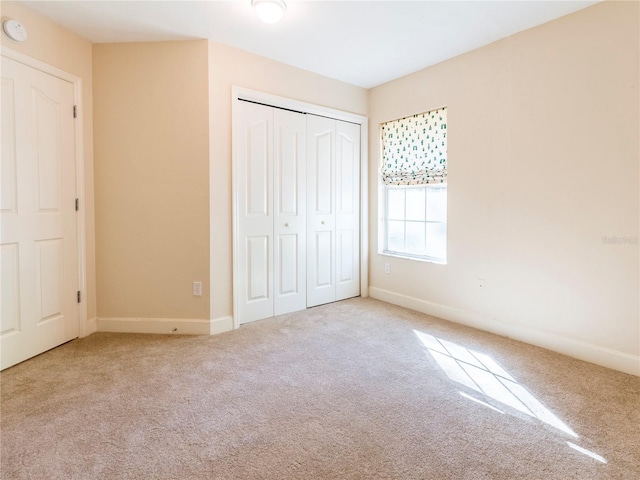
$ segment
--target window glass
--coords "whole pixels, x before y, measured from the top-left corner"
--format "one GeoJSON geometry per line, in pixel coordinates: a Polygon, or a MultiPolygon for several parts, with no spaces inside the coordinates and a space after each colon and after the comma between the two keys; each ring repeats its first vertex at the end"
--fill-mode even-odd
{"type": "Polygon", "coordinates": [[[439,187],[435,188],[429,188],[428,191],[427,214],[427,219],[431,221],[446,222],[447,208],[447,191],[446,187],[439,187]]]}
{"type": "Polygon", "coordinates": [[[400,252],[404,251],[404,221],[387,221],[387,249],[394,252],[400,252]]]}
{"type": "Polygon", "coordinates": [[[405,190],[397,188],[393,188],[388,190],[387,195],[387,210],[388,214],[387,218],[391,220],[405,220],[405,190]]]}
{"type": "Polygon", "coordinates": [[[423,221],[425,218],[425,188],[408,188],[406,191],[406,220],[423,221]]]}
{"type": "Polygon", "coordinates": [[[433,258],[440,259],[445,259],[446,255],[446,224],[442,223],[427,223],[427,246],[426,255],[433,258]]]}
{"type": "Polygon", "coordinates": [[[425,227],[427,225],[423,222],[407,222],[406,227],[406,252],[415,255],[421,256],[426,254],[426,232],[425,227]]]}

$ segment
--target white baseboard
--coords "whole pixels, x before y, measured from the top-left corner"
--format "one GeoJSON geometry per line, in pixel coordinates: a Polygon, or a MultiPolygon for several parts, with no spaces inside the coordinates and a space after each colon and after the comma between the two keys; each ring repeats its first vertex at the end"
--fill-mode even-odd
{"type": "Polygon", "coordinates": [[[82,329],[81,332],[81,337],[85,337],[89,335],[98,331],[97,328],[97,319],[98,318],[94,317],[90,319],[87,319],[86,323],[82,329]]]}
{"type": "Polygon", "coordinates": [[[97,325],[99,332],[138,333],[169,334],[169,333],[199,335],[208,335],[210,331],[210,321],[202,319],[176,319],[154,318],[98,318],[97,325]]]}
{"type": "Polygon", "coordinates": [[[373,298],[453,322],[465,325],[499,335],[514,339],[592,363],[633,375],[640,376],[640,357],[615,350],[557,335],[551,332],[535,329],[521,325],[504,323],[472,312],[440,304],[375,287],[369,286],[369,295],[373,298]]]}
{"type": "Polygon", "coordinates": [[[229,316],[224,316],[226,317],[222,317],[215,319],[210,320],[210,329],[209,334],[214,335],[230,331],[234,329],[234,324],[233,317],[229,316]]]}

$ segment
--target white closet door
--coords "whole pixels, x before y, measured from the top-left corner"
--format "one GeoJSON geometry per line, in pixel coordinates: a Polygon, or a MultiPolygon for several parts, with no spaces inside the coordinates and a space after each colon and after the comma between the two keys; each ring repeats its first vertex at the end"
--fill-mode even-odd
{"type": "Polygon", "coordinates": [[[335,299],[340,300],[360,295],[360,234],[359,223],[360,173],[359,169],[360,159],[360,126],[342,121],[336,121],[336,150],[335,171],[336,213],[335,226],[336,248],[335,252],[336,266],[336,292],[335,299]]]}
{"type": "Polygon", "coordinates": [[[274,230],[274,314],[278,315],[306,309],[306,196],[304,190],[306,183],[305,145],[306,122],[305,115],[298,113],[274,108],[274,201],[275,207],[274,230]]]}
{"type": "Polygon", "coordinates": [[[236,181],[236,204],[237,226],[236,251],[238,271],[236,298],[238,321],[243,323],[273,316],[274,311],[273,286],[273,108],[246,102],[238,102],[235,114],[236,181]]]}
{"type": "Polygon", "coordinates": [[[335,165],[335,120],[307,114],[307,206],[307,306],[310,307],[334,301],[336,293],[335,284],[335,211],[334,205],[335,165]]]}
{"type": "Polygon", "coordinates": [[[73,113],[74,89],[72,84],[9,59],[2,57],[1,106],[2,113],[1,136],[2,149],[1,164],[1,239],[0,260],[2,276],[1,315],[1,367],[5,368],[57,346],[78,336],[78,262],[75,201],[75,140],[73,113]]]}
{"type": "Polygon", "coordinates": [[[234,115],[234,183],[236,207],[235,272],[234,294],[238,323],[244,323],[360,295],[360,126],[315,115],[306,115],[238,100],[234,115]]]}
{"type": "Polygon", "coordinates": [[[359,228],[360,168],[360,126],[351,123],[309,115],[307,119],[308,205],[308,254],[307,306],[314,306],[360,295],[360,232],[359,228]]]}

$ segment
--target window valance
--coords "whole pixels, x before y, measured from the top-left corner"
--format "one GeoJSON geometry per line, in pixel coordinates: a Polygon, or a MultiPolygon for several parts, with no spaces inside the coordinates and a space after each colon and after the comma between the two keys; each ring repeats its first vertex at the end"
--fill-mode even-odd
{"type": "Polygon", "coordinates": [[[443,107],[435,110],[388,122],[382,124],[382,165],[380,171],[384,184],[389,185],[419,185],[437,183],[446,183],[447,173],[447,108],[443,107]]]}

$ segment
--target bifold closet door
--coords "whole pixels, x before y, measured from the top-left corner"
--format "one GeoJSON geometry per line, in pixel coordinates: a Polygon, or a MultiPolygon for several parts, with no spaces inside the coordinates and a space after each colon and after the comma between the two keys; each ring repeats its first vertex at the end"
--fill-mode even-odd
{"type": "Polygon", "coordinates": [[[274,316],[306,309],[306,196],[304,191],[306,184],[306,120],[304,114],[274,108],[274,206],[275,210],[274,223],[274,316]]]}
{"type": "Polygon", "coordinates": [[[241,323],[272,316],[274,307],[272,274],[273,266],[273,108],[245,102],[238,102],[236,113],[236,146],[236,180],[237,236],[236,242],[238,267],[237,292],[237,314],[241,323]]]}
{"type": "Polygon", "coordinates": [[[360,295],[360,125],[336,120],[336,181],[335,185],[336,221],[336,300],[342,300],[360,295]]]}
{"type": "Polygon", "coordinates": [[[300,193],[300,187],[305,185],[305,115],[242,101],[237,104],[235,120],[236,175],[237,257],[236,305],[239,322],[243,323],[306,308],[305,198],[300,193]]]}
{"type": "Polygon", "coordinates": [[[307,307],[315,306],[360,295],[359,269],[360,235],[359,226],[360,126],[350,123],[307,114],[307,269],[307,307]]]}

